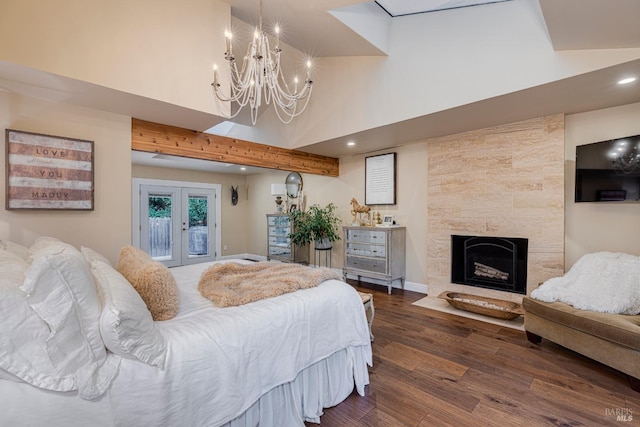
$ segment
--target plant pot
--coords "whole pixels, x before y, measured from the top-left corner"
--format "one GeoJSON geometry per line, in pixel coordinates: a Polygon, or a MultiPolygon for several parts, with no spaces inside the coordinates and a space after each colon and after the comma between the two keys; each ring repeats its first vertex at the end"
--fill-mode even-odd
{"type": "Polygon", "coordinates": [[[327,238],[323,238],[319,240],[315,240],[314,243],[315,249],[320,250],[327,250],[332,248],[332,242],[327,238]]]}

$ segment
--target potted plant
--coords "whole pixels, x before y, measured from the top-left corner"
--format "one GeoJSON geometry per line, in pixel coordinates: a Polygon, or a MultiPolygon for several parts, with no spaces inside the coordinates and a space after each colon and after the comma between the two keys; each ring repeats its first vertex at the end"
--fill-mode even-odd
{"type": "Polygon", "coordinates": [[[288,235],[293,244],[301,246],[311,243],[313,240],[316,249],[330,249],[333,242],[340,239],[339,232],[340,218],[335,214],[336,207],[333,203],[329,203],[326,207],[323,208],[316,204],[309,207],[307,211],[302,211],[298,210],[291,212],[290,216],[292,221],[292,232],[288,235]]]}

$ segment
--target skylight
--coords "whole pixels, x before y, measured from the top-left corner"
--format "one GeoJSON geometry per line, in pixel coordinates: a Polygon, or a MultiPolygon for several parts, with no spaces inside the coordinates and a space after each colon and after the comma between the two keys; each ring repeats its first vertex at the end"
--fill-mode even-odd
{"type": "Polygon", "coordinates": [[[376,0],[376,3],[386,11],[390,16],[395,17],[414,14],[432,12],[487,4],[504,2],[509,0],[376,0]]]}

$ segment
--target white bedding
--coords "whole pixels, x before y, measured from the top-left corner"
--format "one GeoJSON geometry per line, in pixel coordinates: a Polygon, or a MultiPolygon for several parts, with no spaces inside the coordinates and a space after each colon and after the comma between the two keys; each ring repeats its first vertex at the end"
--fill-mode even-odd
{"type": "Polygon", "coordinates": [[[96,402],[81,401],[74,393],[47,393],[23,383],[0,380],[0,400],[15,407],[0,416],[0,421],[20,421],[24,425],[53,425],[36,422],[45,418],[45,411],[39,414],[27,413],[29,407],[40,408],[48,407],[57,415],[48,421],[66,426],[64,420],[93,420],[92,425],[213,426],[224,425],[256,425],[255,420],[279,420],[280,415],[260,406],[269,403],[289,405],[288,401],[305,402],[304,413],[298,414],[302,409],[294,407],[284,409],[293,418],[317,422],[323,407],[337,404],[353,390],[353,383],[361,395],[368,380],[367,366],[372,364],[371,347],[364,309],[356,290],[343,282],[332,280],[315,287],[237,307],[217,308],[198,293],[197,284],[200,275],[211,263],[171,268],[180,289],[180,311],[177,318],[156,324],[169,345],[165,368],[161,370],[135,360],[123,359],[118,373],[108,395],[96,402]]]}

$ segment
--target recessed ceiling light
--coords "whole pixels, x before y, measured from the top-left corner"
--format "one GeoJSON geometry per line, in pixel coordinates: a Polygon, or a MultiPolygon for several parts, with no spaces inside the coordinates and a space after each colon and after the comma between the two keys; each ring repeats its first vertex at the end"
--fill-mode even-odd
{"type": "Polygon", "coordinates": [[[356,144],[355,142],[351,141],[349,142],[347,142],[347,146],[355,146],[356,144]]]}
{"type": "Polygon", "coordinates": [[[625,78],[618,81],[618,84],[622,85],[631,83],[635,81],[636,81],[636,77],[627,77],[629,78],[625,78]]]}
{"type": "Polygon", "coordinates": [[[241,167],[240,169],[243,171],[247,170],[246,169],[246,167],[241,167]]]}

